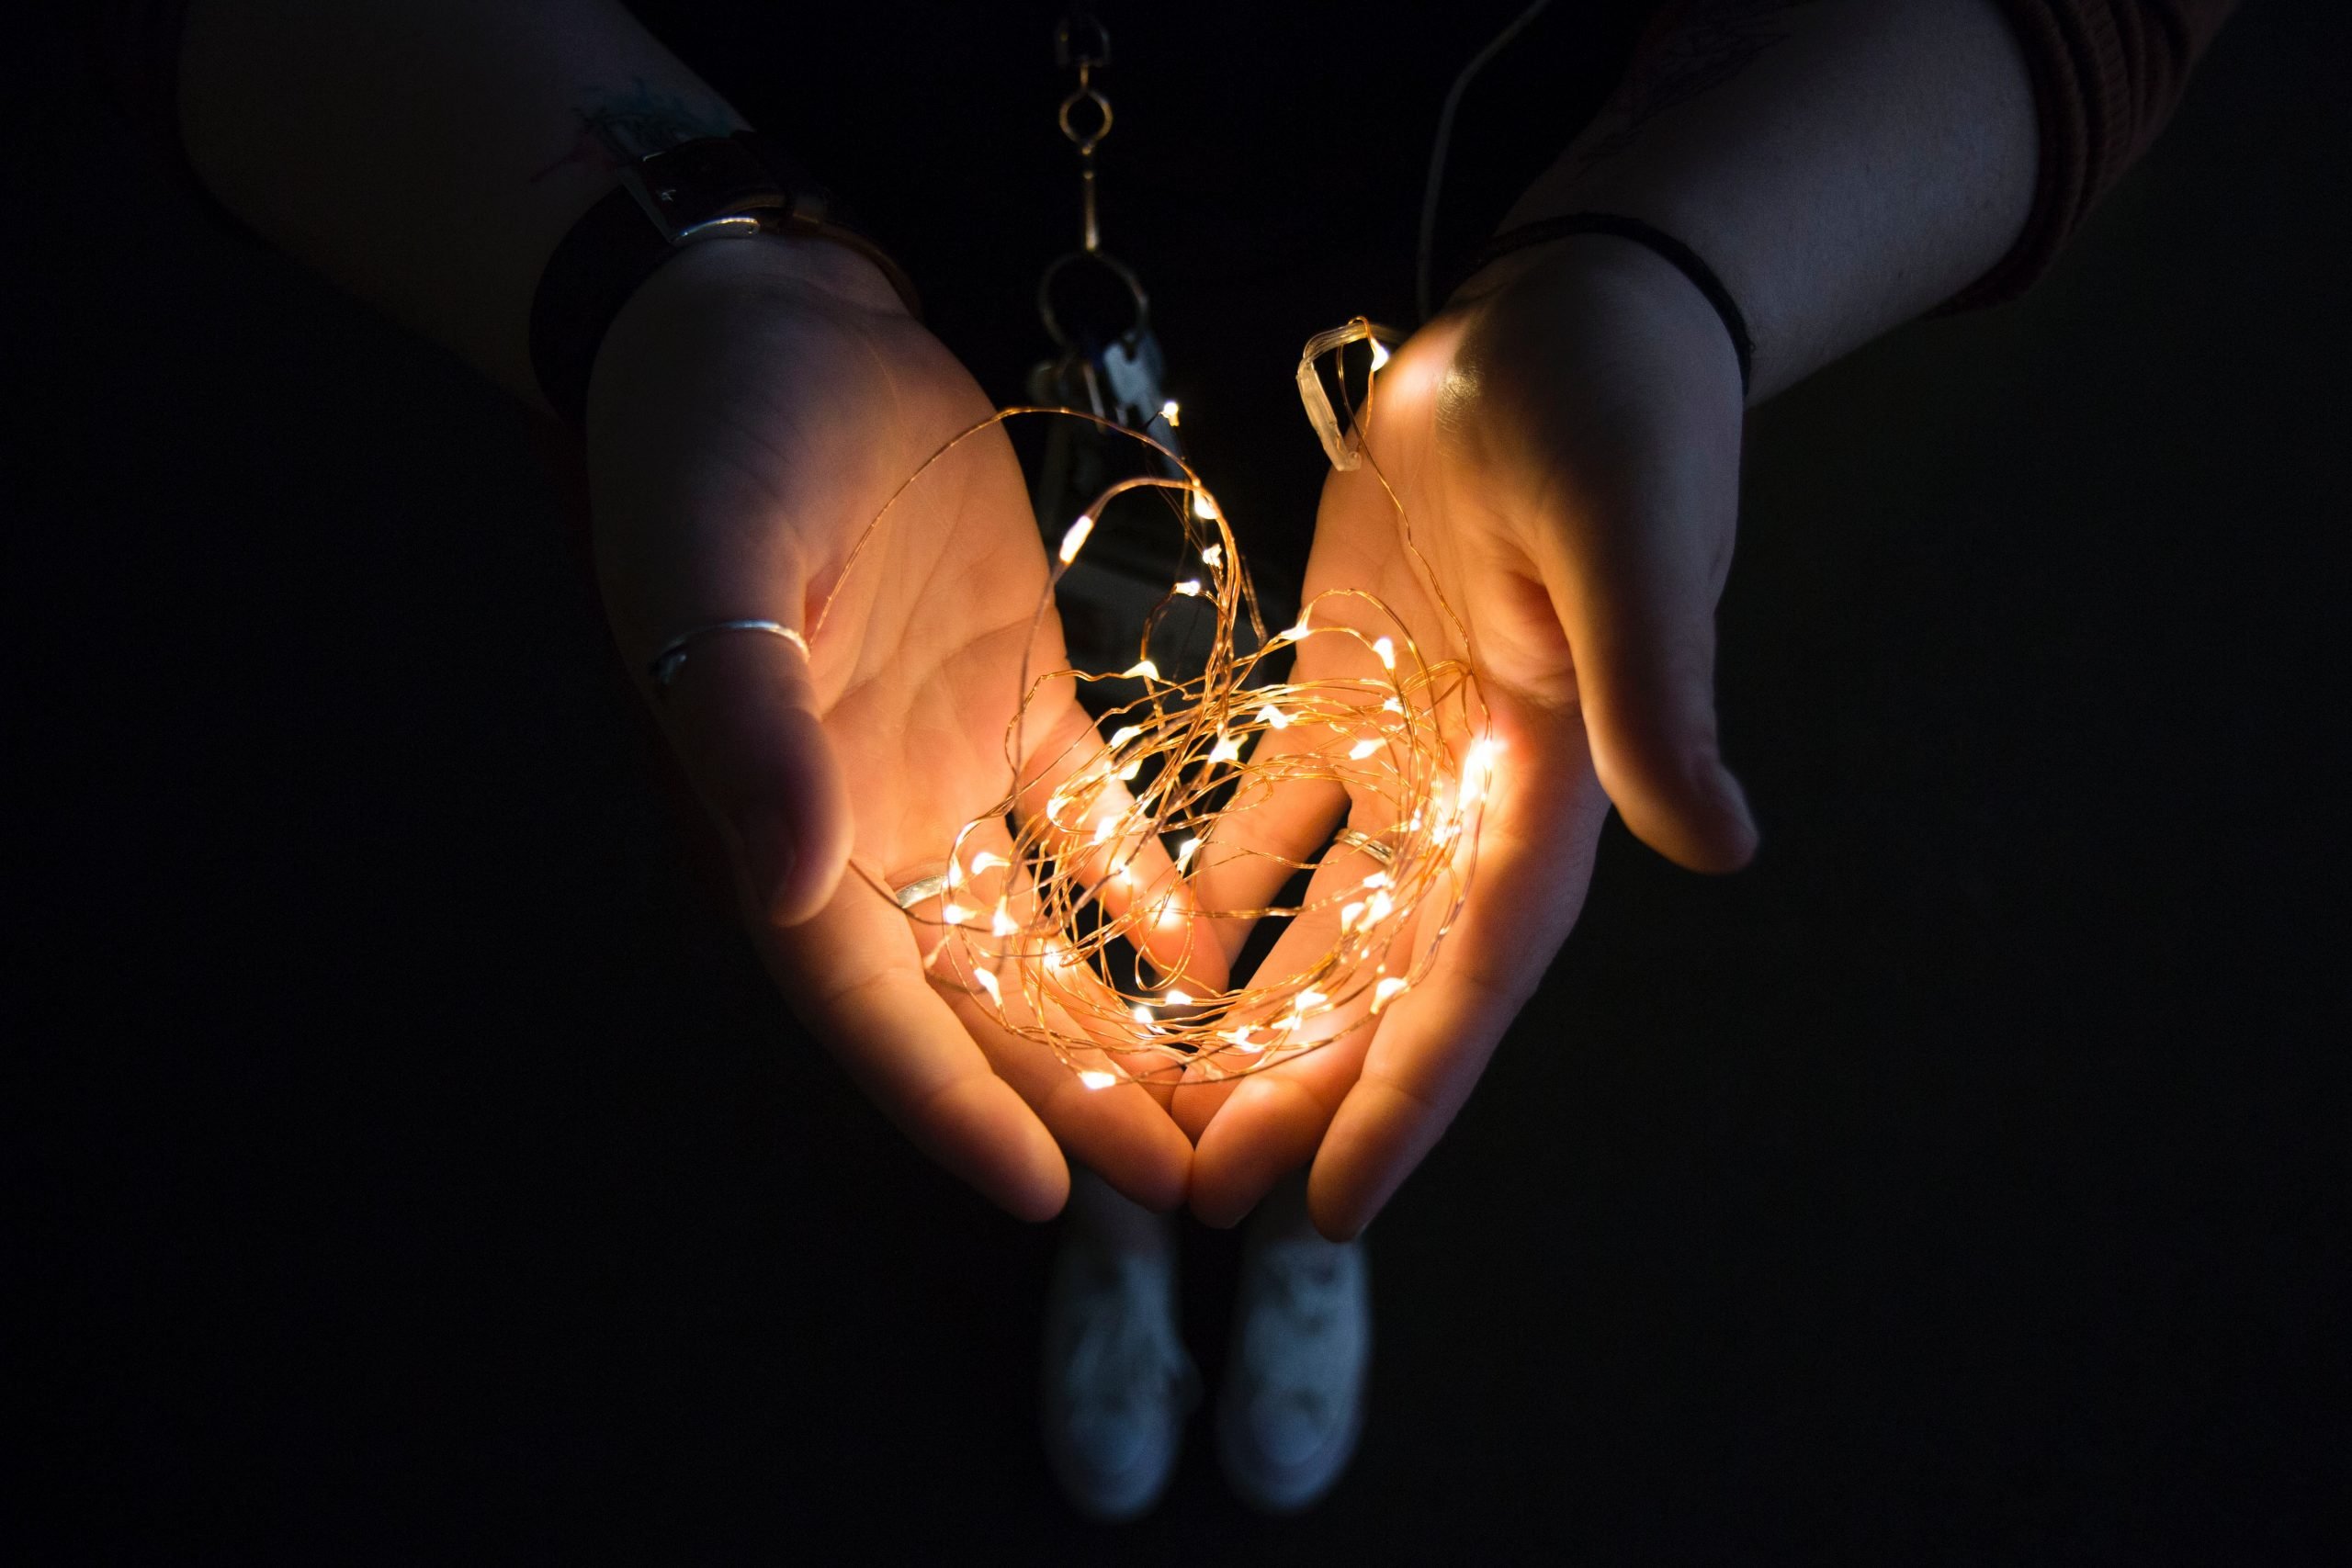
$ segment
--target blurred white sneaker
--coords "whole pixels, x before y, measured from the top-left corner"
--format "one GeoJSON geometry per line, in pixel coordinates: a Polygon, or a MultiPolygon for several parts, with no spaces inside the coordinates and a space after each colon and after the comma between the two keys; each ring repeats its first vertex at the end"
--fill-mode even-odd
{"type": "Polygon", "coordinates": [[[1228,1483],[1244,1500],[1266,1512],[1289,1513],[1306,1508],[1331,1490],[1353,1455],[1363,1420],[1371,1338],[1368,1269],[1363,1243],[1334,1244],[1319,1236],[1306,1219],[1304,1174],[1278,1187],[1252,1215],[1245,1243],[1231,1364],[1218,1404],[1219,1457],[1228,1483]]]}
{"type": "Polygon", "coordinates": [[[1199,1400],[1199,1378],[1179,1336],[1173,1228],[1170,1221],[1128,1201],[1087,1171],[1073,1170],[1073,1189],[1056,1263],[1046,1317],[1042,1390],[1045,1442],[1050,1465],[1065,1494],[1080,1511],[1107,1523],[1134,1518],[1156,1504],[1174,1472],[1185,1420],[1199,1400]]]}

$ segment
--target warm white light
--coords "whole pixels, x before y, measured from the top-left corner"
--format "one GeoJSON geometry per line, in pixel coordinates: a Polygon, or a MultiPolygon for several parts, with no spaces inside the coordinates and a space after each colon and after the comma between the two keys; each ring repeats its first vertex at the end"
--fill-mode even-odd
{"type": "Polygon", "coordinates": [[[1375,986],[1372,1010],[1378,1012],[1390,1001],[1408,988],[1408,982],[1401,978],[1391,976],[1380,979],[1375,986]]]}
{"type": "Polygon", "coordinates": [[[1197,837],[1185,839],[1180,846],[1175,858],[1175,865],[1180,872],[1184,869],[1189,860],[1200,849],[1201,841],[1197,837]]]}
{"type": "Polygon", "coordinates": [[[1160,417],[1173,428],[1179,425],[1180,406],[1177,400],[1170,399],[1164,400],[1160,412],[1160,417]]]}
{"type": "Polygon", "coordinates": [[[1089,1090],[1098,1090],[1110,1087],[1118,1081],[1115,1074],[1097,1069],[1088,1069],[1080,1071],[1078,1077],[1082,1087],[1089,1090]]]}
{"type": "Polygon", "coordinates": [[[1373,893],[1367,903],[1369,918],[1374,922],[1386,919],[1393,910],[1394,906],[1393,899],[1385,890],[1373,893]]]}
{"type": "Polygon", "coordinates": [[[1001,986],[997,976],[990,971],[984,969],[975,970],[975,979],[988,994],[991,1001],[1001,1008],[1002,1003],[1001,986]]]}
{"type": "Polygon", "coordinates": [[[1150,680],[1159,679],[1159,672],[1155,662],[1148,659],[1144,659],[1122,673],[1125,678],[1141,677],[1150,680]]]}
{"type": "Polygon", "coordinates": [[[1161,1005],[1181,1007],[1192,1005],[1193,998],[1188,994],[1179,989],[1170,989],[1165,995],[1161,1005]]]}
{"type": "Polygon", "coordinates": [[[1017,933],[1021,928],[1019,924],[1012,916],[1006,905],[1001,902],[995,912],[991,927],[992,934],[999,937],[1010,936],[1017,933]]]}
{"type": "Polygon", "coordinates": [[[1213,745],[1207,760],[1212,764],[1222,761],[1238,761],[1240,754],[1238,742],[1229,736],[1221,735],[1213,745]]]}
{"type": "Polygon", "coordinates": [[[972,919],[973,911],[960,905],[951,903],[944,906],[941,911],[942,919],[946,923],[953,925],[961,925],[972,919]]]}
{"type": "Polygon", "coordinates": [[[1375,338],[1370,340],[1371,353],[1371,369],[1376,372],[1385,365],[1391,356],[1391,353],[1385,344],[1375,338]]]}
{"type": "Polygon", "coordinates": [[[1144,732],[1142,727],[1130,725],[1121,728],[1110,737],[1108,744],[1114,750],[1144,732]]]}
{"type": "Polygon", "coordinates": [[[1201,558],[1205,565],[1213,569],[1218,568],[1222,564],[1223,555],[1221,544],[1213,543],[1201,549],[1201,558]]]}
{"type": "Polygon", "coordinates": [[[1067,565],[1073,561],[1093,529],[1095,520],[1089,514],[1081,513],[1067,531],[1059,547],[1058,556],[1062,564],[1067,565]]]}
{"type": "Polygon", "coordinates": [[[1374,652],[1386,669],[1393,671],[1396,666],[1395,646],[1392,638],[1385,636],[1377,638],[1372,645],[1374,652]]]}
{"type": "Polygon", "coordinates": [[[1289,716],[1278,708],[1270,704],[1260,708],[1256,716],[1262,721],[1271,728],[1278,730],[1286,728],[1291,722],[1289,716]]]}
{"type": "Polygon", "coordinates": [[[1131,1015],[1134,1021],[1140,1024],[1150,1025],[1156,1021],[1155,1016],[1149,1008],[1139,1003],[1131,1007],[1131,1015]]]}
{"type": "Polygon", "coordinates": [[[1200,596],[1203,591],[1202,584],[1198,580],[1188,579],[1176,582],[1173,586],[1173,592],[1179,595],[1195,597],[1200,596]]]}
{"type": "Polygon", "coordinates": [[[1351,903],[1342,908],[1340,914],[1340,928],[1343,933],[1352,929],[1356,922],[1363,914],[1366,907],[1363,901],[1351,903]]]}
{"type": "Polygon", "coordinates": [[[1368,758],[1380,750],[1381,743],[1376,739],[1368,739],[1358,742],[1350,749],[1349,755],[1351,760],[1360,761],[1368,758]]]}
{"type": "Polygon", "coordinates": [[[991,852],[982,851],[973,857],[969,866],[975,874],[992,869],[1009,866],[1011,863],[1005,858],[991,852]]]}
{"type": "Polygon", "coordinates": [[[1193,491],[1192,509],[1195,517],[1204,521],[1214,521],[1219,517],[1219,513],[1214,501],[1203,491],[1196,490],[1193,491]]]}

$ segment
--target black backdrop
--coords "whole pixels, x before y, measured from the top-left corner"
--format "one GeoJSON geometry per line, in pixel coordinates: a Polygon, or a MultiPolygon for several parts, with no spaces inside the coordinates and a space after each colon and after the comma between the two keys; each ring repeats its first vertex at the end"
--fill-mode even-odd
{"type": "MultiPolygon", "coordinates": [[[[2318,1560],[2346,1465],[2342,579],[2332,570],[2347,498],[2342,261],[2330,238],[2347,193],[2346,24],[2328,7],[2269,4],[2225,32],[2171,133],[2024,304],[1904,331],[1758,412],[1721,659],[1726,740],[1766,829],[1758,864],[1721,883],[1674,873],[1612,829],[1587,918],[1456,1129],[1374,1233],[1378,1355],[1364,1450],[1335,1496],[1300,1521],[1255,1520],[1222,1492],[1201,1427],[1160,1512],[1116,1533],[1076,1522],[1053,1495],[1033,1433],[1033,1354],[1049,1234],[1001,1220],[914,1157],[794,1028],[691,866],[698,845],[616,673],[541,444],[497,394],[291,265],[207,227],[39,33],[6,130],[8,422],[0,430],[9,637],[9,1154],[23,1217],[14,1427],[38,1449],[6,1506],[48,1560],[300,1561],[580,1558],[1200,1562],[2318,1560]]],[[[1217,149],[1154,152],[1151,20],[1131,28],[1112,224],[1153,280],[1212,479],[1281,546],[1315,469],[1282,382],[1298,338],[1395,292],[1427,105],[1418,96],[1337,132],[1294,125],[1283,152],[1318,172],[1362,133],[1380,175],[1329,189],[1377,216],[1328,272],[1267,212],[1247,258],[1148,205],[1218,215],[1217,149]]],[[[1069,217],[1056,166],[941,301],[949,333],[1003,393],[1029,353],[1025,283],[1069,217]]],[[[758,18],[673,28],[683,48],[764,122],[794,113],[758,18]]],[[[1231,1240],[1188,1231],[1187,1314],[1214,1381],[1234,1267],[1231,1240]]],[[[1295,59],[1314,36],[1266,8],[1229,37],[1295,59]]],[[[1032,98],[1054,83],[1024,42],[1001,71],[1032,98]]]]}

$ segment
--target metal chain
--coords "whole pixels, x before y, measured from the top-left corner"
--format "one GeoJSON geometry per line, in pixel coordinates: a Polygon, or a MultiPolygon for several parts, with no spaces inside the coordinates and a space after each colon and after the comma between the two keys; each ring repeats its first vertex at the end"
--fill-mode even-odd
{"type": "Polygon", "coordinates": [[[1093,70],[1110,62],[1108,32],[1083,4],[1073,6],[1069,15],[1057,26],[1055,39],[1057,63],[1076,68],[1077,86],[1059,105],[1057,118],[1061,132],[1076,147],[1080,161],[1082,213],[1081,249],[1091,254],[1100,250],[1095,151],[1112,129],[1114,116],[1109,100],[1093,83],[1093,70]],[[1096,119],[1091,130],[1081,130],[1073,122],[1073,111],[1091,105],[1096,119]]]}

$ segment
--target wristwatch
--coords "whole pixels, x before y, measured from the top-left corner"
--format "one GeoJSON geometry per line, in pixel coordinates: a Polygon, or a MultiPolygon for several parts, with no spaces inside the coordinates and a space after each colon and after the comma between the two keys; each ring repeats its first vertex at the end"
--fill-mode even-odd
{"type": "Polygon", "coordinates": [[[744,238],[772,233],[807,235],[847,245],[876,264],[912,313],[920,314],[919,298],[904,272],[876,243],[844,217],[827,189],[787,156],[752,131],[694,139],[619,168],[619,186],[591,208],[560,243],[543,272],[533,300],[529,340],[533,367],[542,392],[558,415],[577,429],[582,423],[589,378],[605,332],[633,292],[666,260],[688,245],[714,238],[744,238]]]}

